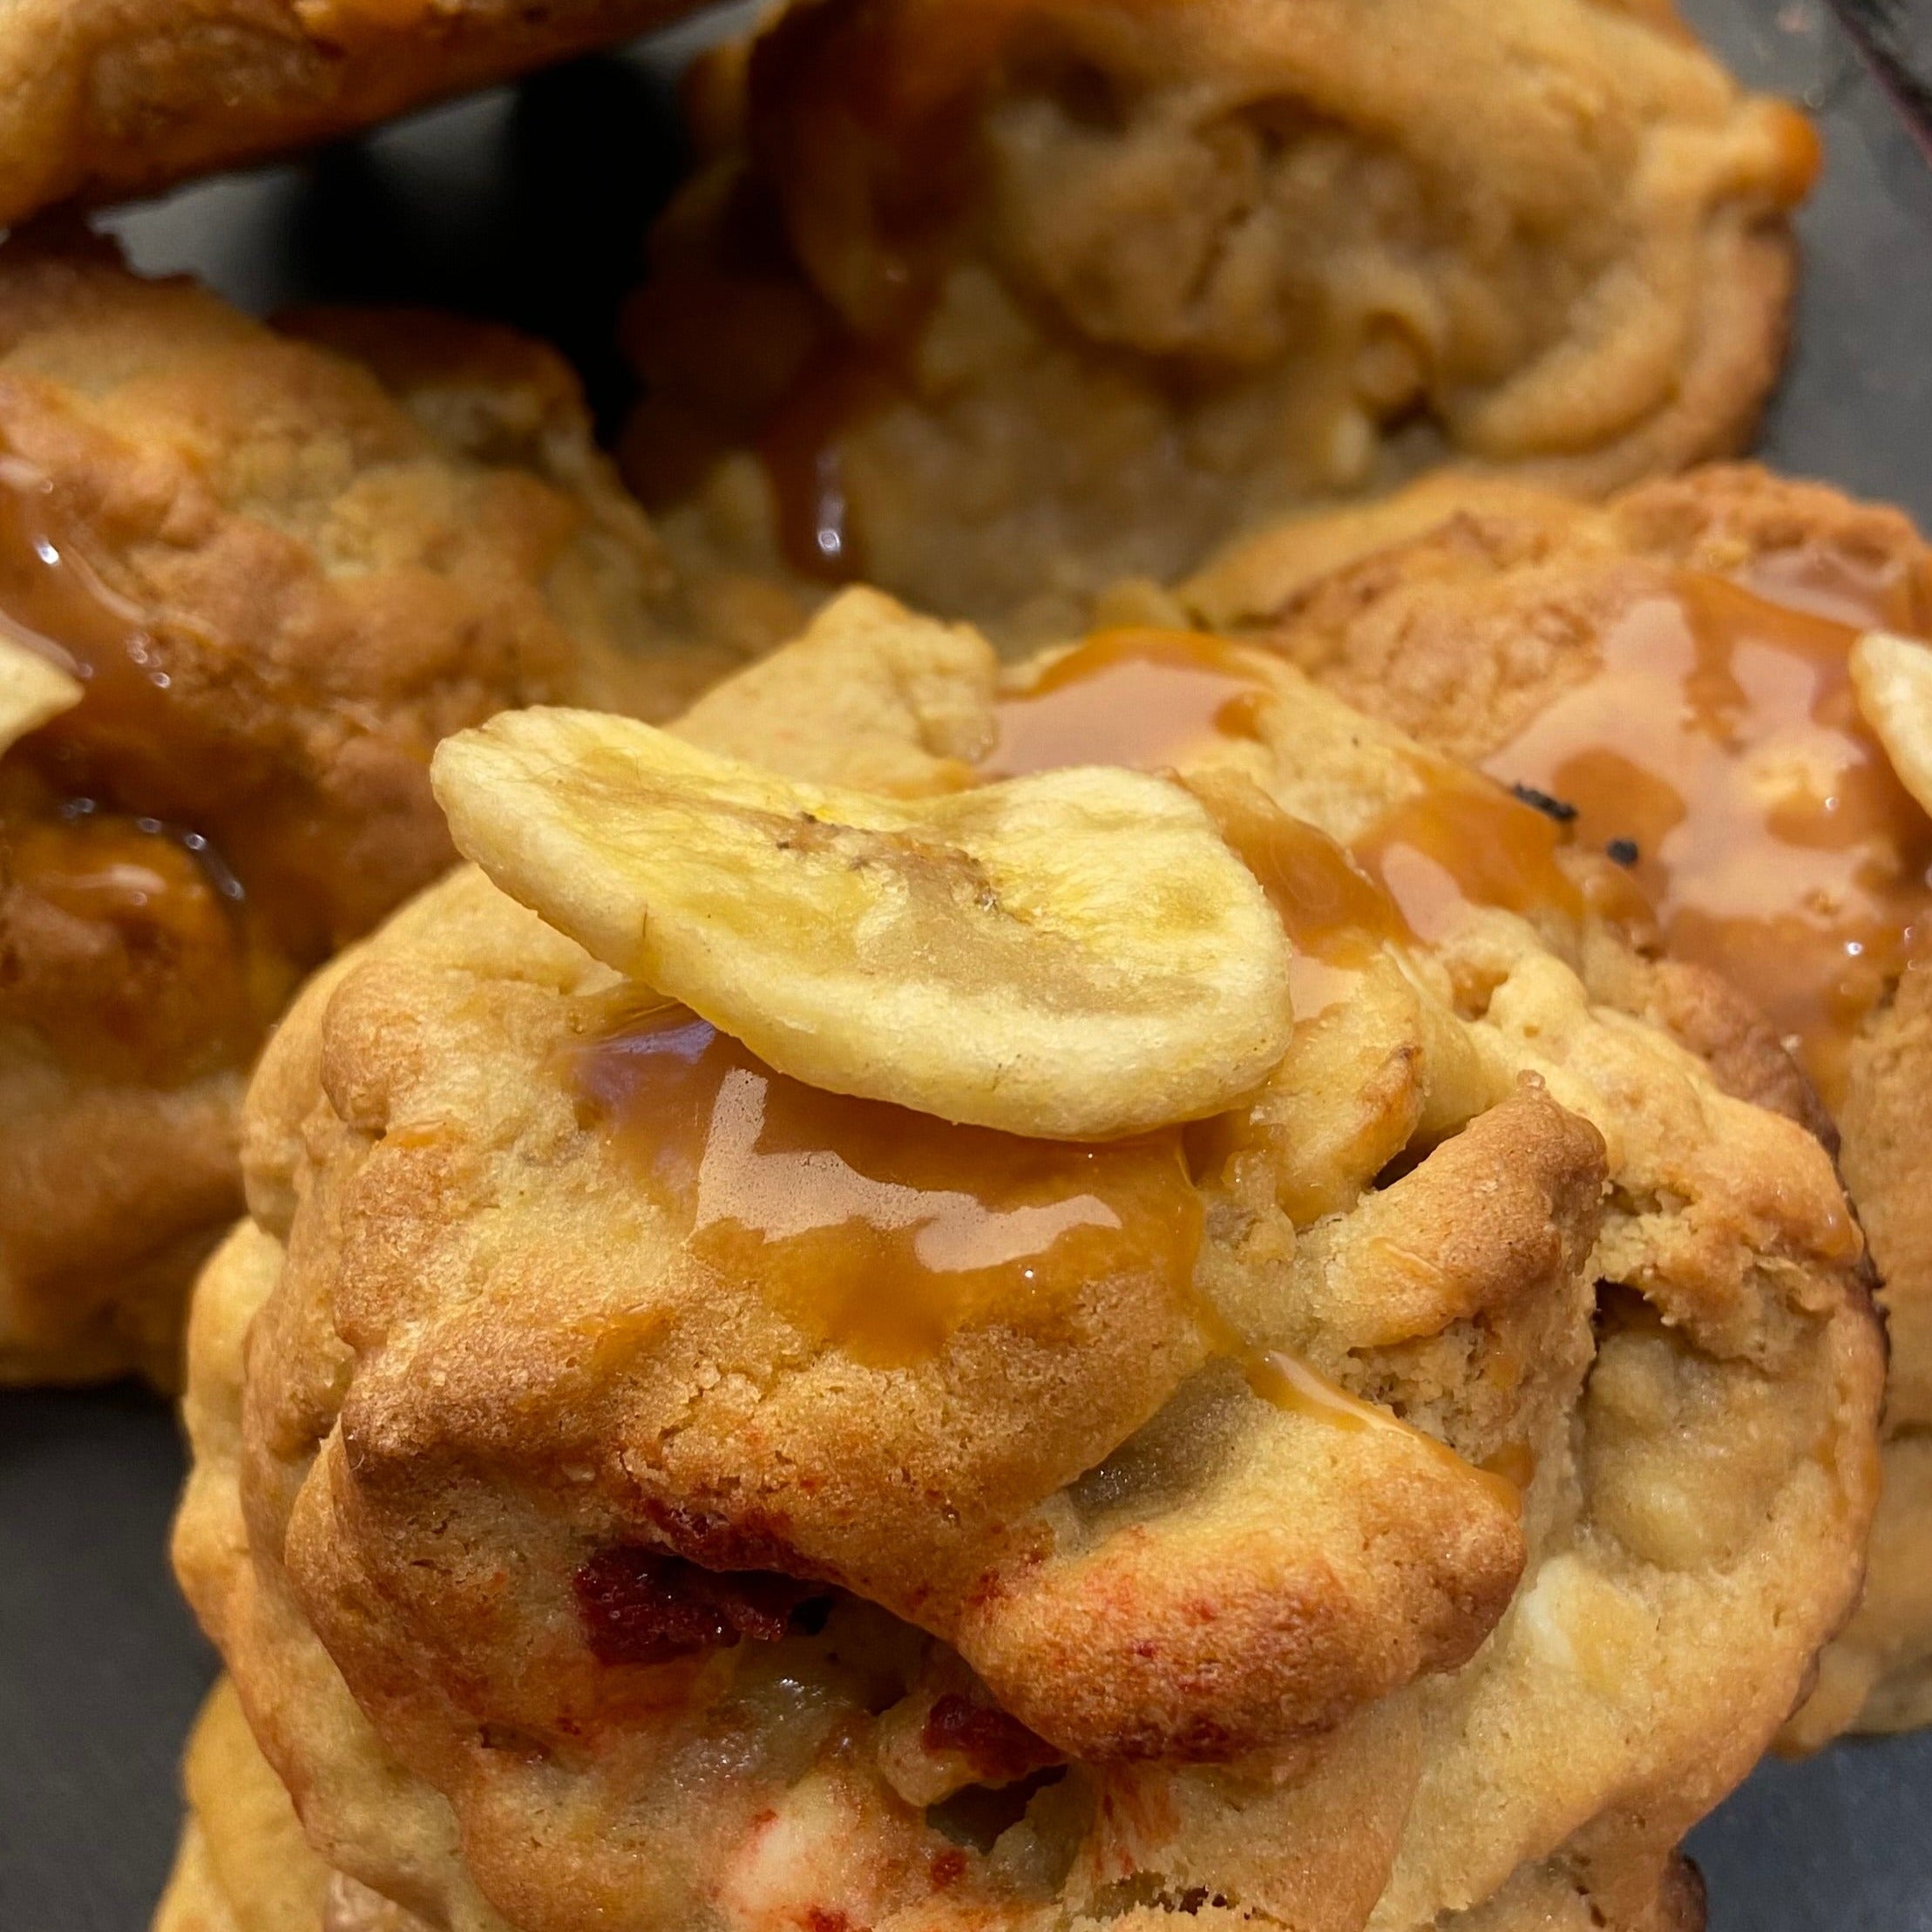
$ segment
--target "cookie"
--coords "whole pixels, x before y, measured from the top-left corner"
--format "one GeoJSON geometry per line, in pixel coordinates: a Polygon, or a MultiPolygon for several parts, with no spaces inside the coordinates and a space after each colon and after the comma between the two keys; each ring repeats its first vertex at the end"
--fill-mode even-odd
{"type": "MultiPolygon", "coordinates": [[[[1262,635],[1346,700],[1535,795],[1582,839],[1617,856],[1656,905],[1661,944],[1723,973],[1767,1011],[1829,1109],[1814,1122],[1834,1141],[1881,1277],[1892,1346],[1885,1488],[1863,1609],[1824,1663],[1820,1690],[1789,1741],[1817,1745],[1848,1723],[1889,1731],[1932,1719],[1932,1474],[1923,1435],[1932,1419],[1932,1235],[1919,1100],[1932,1073],[1932,998],[1921,959],[1932,893],[1932,821],[1896,772],[1852,677],[1853,647],[1865,631],[1932,634],[1932,553],[1903,513],[1748,466],[1719,466],[1631,490],[1597,509],[1477,479],[1445,476],[1345,519],[1310,519],[1234,544],[1183,588],[1182,600],[1203,619],[1262,635]]],[[[1752,1071],[1732,1056],[1738,1077],[1762,1079],[1776,1067],[1759,1054],[1752,1071]]]]}
{"type": "Polygon", "coordinates": [[[88,237],[34,231],[0,252],[0,1380],[78,1380],[136,1371],[173,1380],[186,1287],[241,1200],[235,1121],[245,1072],[267,1028],[303,973],[447,868],[455,858],[426,776],[436,741],[505,705],[566,699],[664,716],[740,658],[673,634],[670,574],[647,523],[595,450],[574,381],[551,352],[498,329],[427,315],[310,316],[271,331],[185,281],[142,281],[88,237]]]}
{"type": "Polygon", "coordinates": [[[1672,17],[1596,0],[1421,0],[1379,9],[1372,32],[1352,5],[1063,0],[962,10],[924,0],[831,0],[794,8],[696,88],[698,137],[710,156],[662,223],[629,332],[647,391],[626,467],[688,571],[814,588],[860,580],[1018,643],[1077,635],[1109,581],[1181,575],[1231,533],[1289,509],[1374,491],[1447,456],[1591,492],[1740,448],[1781,359],[1793,264],[1787,216],[1815,173],[1816,138],[1794,108],[1744,92],[1672,17]]]}
{"type": "Polygon", "coordinates": [[[1680,1836],[1751,1768],[1851,1606],[1874,1499],[1882,1353],[1856,1229],[1826,1153],[1803,1124],[1725,1089],[1719,1061],[1764,1023],[1713,980],[1702,1043],[1652,1021],[1673,981],[1626,937],[1617,871],[1493,784],[1340,702],[1270,652],[1196,634],[1117,632],[1003,673],[985,640],[852,592],[794,644],[708,694],[671,731],[570,710],[506,715],[442,749],[436,783],[473,868],[458,872],[314,980],[268,1047],[247,1108],[250,1214],[214,1257],[195,1297],[186,1415],[197,1461],[174,1542],[178,1571],[315,1843],[332,1867],[436,1922],[525,1929],[1271,1920],[1310,1928],[1698,1923],[1680,1836]],[[1186,1050],[1213,1073],[1123,1138],[1086,1138],[1115,1025],[1144,1012],[1164,1027],[1197,983],[1205,1010],[1186,1050]],[[1257,1082],[1217,992],[1237,973],[1264,1020],[1287,1001],[1284,1050],[1257,1082]],[[1012,1091],[986,1091],[980,1013],[1000,1013],[1012,1091]],[[848,1009],[816,1029],[797,1019],[822,978],[848,1009]],[[1226,957],[1198,982],[1190,936],[1207,932],[1226,957]]]}

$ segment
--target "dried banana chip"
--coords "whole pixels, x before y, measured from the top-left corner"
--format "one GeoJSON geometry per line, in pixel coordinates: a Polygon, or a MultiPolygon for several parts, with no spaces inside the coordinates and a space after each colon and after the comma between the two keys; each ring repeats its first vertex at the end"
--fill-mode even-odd
{"type": "Polygon", "coordinates": [[[80,682],[34,650],[0,634],[0,753],[3,753],[20,739],[78,703],[84,695],[80,682]]]}
{"type": "Polygon", "coordinates": [[[898,1103],[952,1121],[1061,1139],[1108,1138],[1217,1111],[1254,1088],[1284,1051],[1291,1031],[1287,942],[1259,887],[1191,797],[1167,781],[1108,768],[1062,770],[939,797],[905,800],[794,782],[627,721],[581,711],[540,709],[505,715],[444,742],[433,777],[458,845],[504,889],[612,966],[687,1004],[780,1070],[821,1088],[898,1103]]]}
{"type": "Polygon", "coordinates": [[[1860,638],[1851,654],[1851,674],[1860,711],[1880,741],[1901,783],[1922,807],[1932,813],[1932,647],[1885,632],[1871,632],[1860,638]]]}

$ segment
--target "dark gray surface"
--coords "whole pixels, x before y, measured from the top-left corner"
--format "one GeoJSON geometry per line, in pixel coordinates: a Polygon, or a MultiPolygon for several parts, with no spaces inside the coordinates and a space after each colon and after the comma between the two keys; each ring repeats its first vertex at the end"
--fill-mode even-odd
{"type": "MultiPolygon", "coordinates": [[[[1759,453],[1775,464],[1903,504],[1932,529],[1932,169],[1839,31],[1823,0],[1679,0],[1684,10],[1747,82],[1801,98],[1824,132],[1827,159],[1824,179],[1798,221],[1805,254],[1790,365],[1766,419],[1759,453]]],[[[1932,7],[1914,9],[1932,23],[1932,7]]]]}
{"type": "MultiPolygon", "coordinates": [[[[0,1399],[0,1932],[139,1932],[166,1871],[175,1827],[174,1758],[212,1663],[166,1582],[164,1537],[181,1459],[172,1421],[159,1402],[113,1393],[0,1399]]],[[[586,369],[607,421],[621,408],[625,382],[608,341],[645,219],[676,168],[664,109],[674,46],[647,58],[586,63],[525,88],[446,110],[314,163],[202,186],[114,222],[146,269],[193,269],[255,310],[317,296],[428,301],[512,320],[558,339],[586,369]]],[[[1764,454],[1784,466],[1903,503],[1932,521],[1932,175],[1828,22],[1823,0],[1685,0],[1685,10],[1749,80],[1805,97],[1827,138],[1827,174],[1803,222],[1807,264],[1791,369],[1766,420],[1764,454]]],[[[1932,1932],[1932,1737],[1840,1746],[1804,1765],[1767,1765],[1691,1840],[1711,1881],[1712,1932],[1932,1932]]]]}
{"type": "Polygon", "coordinates": [[[5,1932],[138,1932],[165,1878],[178,1819],[174,1771],[181,1738],[214,1665],[166,1571],[164,1542],[182,1464],[174,1420],[157,1399],[120,1389],[72,1396],[9,1394],[0,1399],[0,1928],[5,1932]]]}

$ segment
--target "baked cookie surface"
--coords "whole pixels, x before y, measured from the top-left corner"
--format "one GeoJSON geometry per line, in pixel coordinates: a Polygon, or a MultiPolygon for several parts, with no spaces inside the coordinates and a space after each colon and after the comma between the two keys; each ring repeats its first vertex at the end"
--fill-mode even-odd
{"type": "Polygon", "coordinates": [[[138,1370],[173,1380],[183,1295],[195,1267],[240,1204],[235,1115],[247,1064],[299,977],[446,867],[453,857],[425,769],[436,741],[507,704],[565,699],[667,715],[736,658],[682,644],[659,620],[668,575],[648,526],[595,451],[573,380],[549,352],[504,332],[427,315],[296,317],[298,334],[270,332],[185,282],[144,282],[79,235],[31,234],[0,249],[0,1379],[78,1379],[138,1370]]]}
{"type": "MultiPolygon", "coordinates": [[[[153,1921],[153,1932],[422,1932],[427,1922],[326,1866],[308,1844],[285,1792],[257,1748],[233,1689],[224,1679],[211,1694],[190,1740],[184,1769],[191,1808],[173,1871],[153,1921]]],[[[1675,1861],[1658,1872],[1645,1866],[1610,1875],[1593,1894],[1580,1888],[1574,1874],[1552,1867],[1528,1873],[1493,1905],[1454,1922],[1466,1932],[1580,1932],[1605,1925],[1643,1925],[1648,1932],[1691,1932],[1702,1923],[1702,1895],[1694,1869],[1675,1861]]]]}
{"type": "Polygon", "coordinates": [[[424,1922],[329,1868],[308,1846],[284,1789],[260,1754],[232,1686],[224,1678],[210,1693],[191,1736],[183,1766],[189,1812],[176,1862],[153,1922],[153,1932],[423,1932],[424,1922]]]}
{"type": "Polygon", "coordinates": [[[1932,1053],[1924,950],[1932,898],[1932,820],[1901,781],[1854,688],[1853,648],[1865,629],[1932,635],[1932,553],[1902,513],[1746,466],[1724,466],[1632,490],[1598,510],[1474,478],[1442,477],[1346,519],[1310,519],[1234,545],[1183,588],[1182,600],[1204,620],[1265,636],[1331,689],[1428,743],[1546,794],[1589,843],[1621,844],[1672,949],[1723,972],[1769,1013],[1827,1103],[1843,1172],[1873,1247],[1892,1340],[1885,1487],[1863,1608],[1827,1657],[1818,1693],[1792,1739],[1815,1745],[1847,1723],[1889,1731],[1932,1718],[1932,1221],[1922,1118],[1932,1053]]]}
{"type": "Polygon", "coordinates": [[[613,44],[692,10],[691,0],[549,0],[541,7],[512,7],[498,0],[16,0],[0,20],[0,89],[10,105],[3,144],[0,144],[0,227],[71,198],[94,204],[147,195],[187,179],[352,132],[448,95],[489,85],[556,59],[613,44]]]}
{"type": "Polygon", "coordinates": [[[1724,1091],[1703,1059],[1642,1017],[1675,981],[1619,939],[1608,870],[1569,860],[1547,819],[1311,686],[1276,655],[1188,634],[1118,633],[1003,675],[985,641],[857,593],[662,733],[566,712],[506,719],[444,749],[438,783],[480,871],[458,871],[313,981],[269,1047],[248,1105],[249,1217],[220,1250],[195,1298],[187,1414],[197,1464],[176,1533],[177,1568],[323,1861],[434,1923],[483,1928],[1027,1925],[1189,1916],[1319,1927],[1691,1926],[1700,1915],[1677,1840],[1754,1761],[1853,1599],[1873,1498],[1881,1348],[1860,1279],[1861,1244],[1825,1154],[1801,1125],[1724,1091]],[[1265,1077],[1125,1139],[1040,1138],[1027,1059],[1064,1054],[1069,1093],[1109,1037],[1088,1000],[1140,919],[1191,931],[1210,914],[1283,982],[1293,1018],[1265,1077]],[[762,1033],[763,1060],[664,993],[701,997],[722,1022],[793,1011],[800,975],[841,985],[849,951],[875,974],[810,1038],[762,1033]],[[898,1101],[901,1013],[919,1013],[982,1123],[958,1128],[898,1101]],[[949,1039],[962,1002],[1012,999],[1013,1091],[980,1092],[978,1036],[949,1039]],[[1141,814],[1199,845],[1202,905],[1176,891],[1141,814]],[[640,801],[682,814],[679,840],[619,832],[640,801]],[[481,749],[544,748],[476,785],[481,749]],[[1240,921],[1264,892],[1288,952],[1240,921]],[[645,948],[656,993],[606,962],[645,948]]]}
{"type": "MultiPolygon", "coordinates": [[[[190,1809],[173,1873],[153,1922],[153,1932],[424,1932],[427,1922],[327,1866],[308,1844],[285,1791],[256,1746],[232,1686],[223,1680],[211,1694],[188,1745],[184,1770],[190,1809]]],[[[1674,1861],[1657,1871],[1646,1865],[1607,1877],[1593,1893],[1580,1888],[1574,1874],[1552,1866],[1527,1874],[1493,1905],[1454,1922],[1463,1932],[1588,1932],[1605,1925],[1644,1927],[1646,1932],[1692,1932],[1702,1924],[1702,1895],[1694,1868],[1674,1861]]]]}
{"type": "Polygon", "coordinates": [[[1036,642],[1083,628],[1095,592],[1125,575],[1171,580],[1232,532],[1291,505],[1380,487],[1446,453],[1594,491],[1740,447],[1780,359],[1792,261],[1786,217],[1815,169],[1815,139],[1795,109],[1743,92],[1682,29],[1651,10],[1572,0],[1382,6],[1367,32],[1354,6],[1178,0],[951,6],[929,0],[830,0],[792,9],[700,98],[699,132],[715,153],[663,222],[631,335],[648,391],[626,467],[687,568],[790,580],[803,594],[863,578],[929,609],[1036,642]]]}

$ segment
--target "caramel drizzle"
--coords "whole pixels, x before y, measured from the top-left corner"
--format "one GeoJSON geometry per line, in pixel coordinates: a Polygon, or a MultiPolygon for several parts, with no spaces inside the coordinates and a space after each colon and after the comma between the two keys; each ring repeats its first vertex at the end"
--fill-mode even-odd
{"type": "Polygon", "coordinates": [[[1575,919],[1583,912],[1583,895],[1557,859],[1564,841],[1561,828],[1542,813],[1478,777],[1460,783],[1436,774],[1426,790],[1393,808],[1350,848],[1355,860],[1393,902],[1407,933],[1429,946],[1447,941],[1475,907],[1501,908],[1528,918],[1552,911],[1575,919]]]}
{"type": "Polygon", "coordinates": [[[736,1278],[755,1281],[789,1319],[864,1360],[892,1365],[929,1357],[966,1326],[997,1320],[1034,1330],[1064,1319],[1084,1285],[1104,1275],[1139,1274],[1155,1293],[1185,1298],[1199,1242],[1202,1216],[1176,1129],[1102,1145],[1048,1142],[948,1123],[894,1106],[822,1092],[779,1074],[684,1007],[661,1004],[625,1015],[572,1057],[570,1076],[586,1122],[615,1137],[652,1197],[683,1228],[692,1253],[736,1278]]]}
{"type": "Polygon", "coordinates": [[[1932,823],[1901,786],[1855,705],[1847,661],[1859,629],[1844,618],[1891,616],[1871,586],[1759,571],[1758,589],[1705,573],[1682,572],[1665,593],[1635,602],[1603,632],[1596,675],[1556,698],[1486,763],[1498,778],[1537,786],[1575,810],[1574,832],[1583,844],[1624,850],[1674,955],[1717,968],[1752,996],[1771,1018],[1831,1105],[1842,1100],[1852,1041],[1889,985],[1924,951],[1932,878],[1932,823]]]}
{"type": "Polygon", "coordinates": [[[844,443],[854,424],[887,407],[904,388],[890,357],[854,344],[830,348],[813,360],[773,411],[759,439],[759,452],[773,490],[780,553],[794,573],[815,581],[839,586],[864,580],[870,569],[862,535],[853,517],[844,443]]]}
{"type": "Polygon", "coordinates": [[[1041,1142],[945,1123],[898,1108],[814,1090],[776,1073],[685,1008],[660,1002],[627,1013],[571,1055],[568,1074],[586,1126],[615,1140],[653,1199],[676,1219],[690,1253],[738,1280],[755,1282],[784,1315],[861,1360],[890,1366],[932,1358],[965,1326],[993,1321],[1046,1332],[1063,1319],[1082,1285],[1103,1272],[1137,1272],[1191,1314],[1216,1352],[1237,1360],[1253,1393],[1285,1413],[1351,1434],[1372,1428],[1412,1441],[1512,1510],[1521,1506],[1518,1488],[1386,1410],[1359,1400],[1286,1353],[1250,1349],[1202,1296],[1192,1279],[1203,1214],[1174,1130],[1094,1147],[1041,1142]]]}
{"type": "Polygon", "coordinates": [[[82,685],[82,702],[15,744],[0,771],[0,817],[11,883],[68,919],[119,928],[139,973],[171,959],[197,980],[198,1001],[173,1000],[167,1019],[123,1008],[148,982],[96,993],[98,1010],[84,1015],[47,986],[24,999],[30,1020],[51,1026],[79,1064],[98,1058],[86,1041],[98,1033],[144,1077],[166,1081],[247,1057],[288,989],[285,973],[249,956],[244,885],[207,834],[173,815],[183,785],[171,767],[173,717],[171,673],[143,610],[108,586],[79,548],[56,506],[52,480],[15,454],[0,452],[0,625],[10,638],[73,675],[82,685]],[[197,1024],[192,1039],[185,1027],[192,1008],[197,1024]]]}
{"type": "MultiPolygon", "coordinates": [[[[794,1321],[867,1360],[898,1363],[930,1356],[971,1322],[1050,1322],[1095,1270],[1152,1269],[1156,1288],[1188,1307],[1215,1352],[1236,1359],[1257,1396],[1301,1419],[1352,1431],[1372,1427],[1410,1437],[1513,1509],[1520,1490],[1386,1411],[1359,1401],[1289,1356],[1250,1349],[1204,1300],[1192,1279],[1203,1214],[1177,1129],[1103,1146],[1074,1147],[948,1125],[903,1109],[812,1090],[775,1072],[686,1009],[662,1004],[627,1014],[573,1056],[571,1076],[586,1123],[616,1138],[658,1203],[676,1217],[694,1255],[760,1287],[794,1321]]],[[[1130,629],[1096,635],[1000,707],[997,740],[982,769],[990,778],[1081,763],[1160,763],[1220,736],[1254,736],[1265,676],[1239,648],[1190,634],[1130,629]]],[[[1379,944],[1412,935],[1400,907],[1324,832],[1281,811],[1257,787],[1203,786],[1204,801],[1274,903],[1298,952],[1297,1013],[1315,1017],[1337,1003],[1379,944]]],[[[1502,810],[1460,822],[1537,817],[1497,793],[1502,810]]],[[[1394,827],[1389,850],[1413,834],[1394,827]]]]}
{"type": "Polygon", "coordinates": [[[853,514],[845,446],[856,428],[916,390],[916,348],[944,271],[946,238],[981,176],[977,106],[1025,9],[1019,0],[977,0],[969,7],[928,0],[920,5],[794,8],[756,43],[750,68],[751,122],[760,132],[762,188],[783,208],[805,278],[826,296],[822,343],[764,420],[756,444],[774,492],[780,552],[791,569],[819,582],[853,582],[868,574],[864,537],[853,514]],[[817,193],[827,153],[839,157],[841,194],[817,193]],[[827,240],[817,237],[820,210],[837,205],[844,226],[827,240]]]}
{"type": "Polygon", "coordinates": [[[1298,1026],[1313,1022],[1348,1000],[1380,946],[1413,937],[1393,898],[1340,845],[1319,828],[1283,810],[1257,786],[1196,778],[1190,786],[1214,819],[1223,839],[1257,878],[1293,949],[1289,964],[1291,1005],[1298,1026]]]}
{"type": "Polygon", "coordinates": [[[980,764],[981,776],[992,781],[1076,765],[1103,764],[1143,769],[1173,765],[1218,738],[1252,737],[1254,702],[1266,692],[1251,661],[1237,647],[1199,634],[1149,627],[1123,627],[1100,632],[1052,663],[1026,691],[1004,697],[995,709],[995,742],[980,764]]]}
{"type": "Polygon", "coordinates": [[[139,607],[110,589],[75,547],[55,513],[52,480],[18,457],[0,453],[0,623],[10,637],[82,681],[97,703],[104,700],[146,722],[152,716],[155,694],[165,693],[171,684],[139,607]]]}

